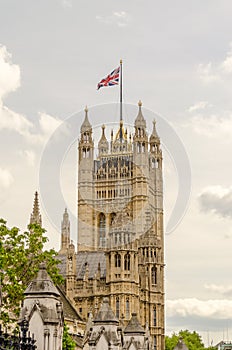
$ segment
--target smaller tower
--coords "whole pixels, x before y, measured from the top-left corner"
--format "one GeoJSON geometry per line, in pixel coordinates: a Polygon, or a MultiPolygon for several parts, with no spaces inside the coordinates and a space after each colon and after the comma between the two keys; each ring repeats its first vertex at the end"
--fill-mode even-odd
{"type": "Polygon", "coordinates": [[[63,215],[63,219],[61,223],[61,248],[59,253],[65,253],[67,250],[69,246],[70,242],[70,222],[68,213],[66,207],[63,215]]]}
{"type": "Polygon", "coordinates": [[[33,206],[33,210],[30,217],[30,224],[40,224],[38,225],[42,226],[42,220],[40,212],[39,205],[38,192],[36,191],[35,193],[33,206]]]}
{"type": "Polygon", "coordinates": [[[60,299],[60,294],[47,272],[45,264],[41,262],[37,276],[31,281],[24,293],[24,300],[20,316],[19,322],[25,320],[29,322],[29,331],[35,336],[37,349],[39,350],[50,349],[62,350],[62,346],[63,324],[64,320],[63,313],[63,306],[60,299]]]}
{"type": "Polygon", "coordinates": [[[94,156],[94,143],[92,137],[92,127],[89,121],[88,116],[88,109],[86,106],[85,111],[85,118],[81,126],[81,135],[78,146],[79,152],[78,177],[78,250],[84,250],[95,246],[94,236],[93,232],[94,230],[92,222],[93,212],[93,178],[94,156]]]}

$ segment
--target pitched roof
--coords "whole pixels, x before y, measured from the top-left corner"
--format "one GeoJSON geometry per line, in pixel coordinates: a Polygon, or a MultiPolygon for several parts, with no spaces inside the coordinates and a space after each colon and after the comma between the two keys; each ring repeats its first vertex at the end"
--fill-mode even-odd
{"type": "Polygon", "coordinates": [[[118,325],[119,323],[119,321],[114,314],[109,304],[109,299],[105,297],[99,311],[93,321],[95,323],[93,324],[100,323],[114,323],[118,325]]]}
{"type": "Polygon", "coordinates": [[[88,277],[93,279],[95,275],[98,271],[99,266],[100,268],[100,274],[101,278],[106,276],[106,262],[105,253],[102,251],[96,251],[94,252],[78,252],[76,256],[76,263],[77,279],[83,279],[87,267],[88,267],[89,273],[88,277]]]}
{"type": "Polygon", "coordinates": [[[145,334],[145,331],[141,325],[137,317],[137,315],[136,313],[132,313],[132,315],[131,319],[126,327],[124,331],[125,334],[132,333],[136,334],[137,333],[142,334],[140,333],[145,334]]]}
{"type": "Polygon", "coordinates": [[[37,276],[31,281],[24,293],[24,295],[37,294],[46,294],[50,295],[51,294],[56,296],[60,296],[60,294],[53,282],[48,274],[46,270],[46,265],[43,263],[41,263],[39,269],[37,276]]]}
{"type": "Polygon", "coordinates": [[[74,320],[83,321],[81,317],[72,305],[71,301],[69,299],[65,294],[61,287],[59,286],[57,286],[58,291],[59,290],[62,303],[63,303],[63,308],[64,318],[66,319],[70,319],[74,320]]]}

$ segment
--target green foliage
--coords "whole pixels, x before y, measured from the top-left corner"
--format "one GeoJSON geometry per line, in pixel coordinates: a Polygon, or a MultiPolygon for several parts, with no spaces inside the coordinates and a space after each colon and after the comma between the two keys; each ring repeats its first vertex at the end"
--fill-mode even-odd
{"type": "Polygon", "coordinates": [[[23,299],[23,294],[29,283],[35,276],[41,262],[45,262],[47,267],[48,272],[56,285],[62,283],[63,279],[60,274],[57,266],[59,262],[55,257],[58,254],[52,249],[43,251],[44,244],[48,240],[44,235],[46,231],[37,224],[29,225],[28,230],[22,233],[18,228],[14,227],[9,229],[3,219],[0,219],[0,277],[2,293],[2,303],[1,318],[5,324],[18,318],[20,309],[20,304],[23,299]]]}
{"type": "Polygon", "coordinates": [[[68,332],[68,327],[64,322],[64,327],[62,343],[62,349],[65,350],[74,350],[75,348],[75,343],[71,336],[68,332]]]}
{"type": "Polygon", "coordinates": [[[180,337],[182,337],[184,342],[188,348],[190,350],[204,350],[205,348],[200,335],[196,332],[195,331],[191,332],[187,330],[182,330],[178,333],[173,333],[173,335],[171,337],[167,336],[165,338],[165,349],[168,350],[173,350],[174,348],[177,344],[180,337]]]}

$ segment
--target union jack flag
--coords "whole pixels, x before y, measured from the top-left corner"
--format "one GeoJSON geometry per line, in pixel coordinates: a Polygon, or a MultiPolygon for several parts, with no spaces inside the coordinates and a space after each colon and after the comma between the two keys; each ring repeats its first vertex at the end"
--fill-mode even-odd
{"type": "Polygon", "coordinates": [[[102,79],[98,84],[97,86],[97,90],[101,88],[102,87],[117,85],[119,84],[119,80],[120,66],[119,67],[113,70],[107,77],[102,79]]]}

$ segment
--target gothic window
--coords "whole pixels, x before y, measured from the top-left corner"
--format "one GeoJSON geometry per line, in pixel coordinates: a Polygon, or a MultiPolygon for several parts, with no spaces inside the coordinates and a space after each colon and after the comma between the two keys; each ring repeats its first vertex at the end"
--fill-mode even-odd
{"type": "Polygon", "coordinates": [[[130,255],[131,254],[127,253],[124,258],[124,269],[129,271],[130,269],[130,255]]]}
{"type": "Polygon", "coordinates": [[[141,143],[138,143],[137,146],[137,152],[140,153],[141,153],[141,143]]]}
{"type": "Polygon", "coordinates": [[[156,308],[154,308],[153,313],[153,325],[156,326],[157,322],[157,315],[156,308]]]}
{"type": "Polygon", "coordinates": [[[156,162],[154,158],[152,158],[152,160],[151,165],[153,169],[156,167],[156,162]]]}
{"type": "Polygon", "coordinates": [[[105,247],[105,243],[106,237],[105,238],[106,232],[106,219],[104,214],[102,213],[100,213],[99,218],[99,246],[101,247],[105,247]]]}
{"type": "Polygon", "coordinates": [[[157,340],[155,335],[154,337],[154,350],[158,349],[157,348],[157,340]]]}
{"type": "Polygon", "coordinates": [[[116,253],[115,256],[115,267],[121,267],[121,255],[118,253],[116,253]]]}
{"type": "Polygon", "coordinates": [[[142,143],[142,153],[146,152],[145,151],[145,143],[142,143]]]}
{"type": "Polygon", "coordinates": [[[119,297],[117,297],[116,300],[116,317],[119,318],[120,312],[120,304],[119,297]]]}
{"type": "Polygon", "coordinates": [[[152,277],[151,275],[152,278],[152,284],[157,284],[157,268],[154,266],[153,265],[151,272],[152,277]]]}
{"type": "Polygon", "coordinates": [[[127,298],[126,301],[126,318],[128,319],[130,316],[130,305],[129,298],[127,298]]]}
{"type": "Polygon", "coordinates": [[[116,212],[115,214],[114,212],[110,214],[110,226],[112,226],[114,218],[115,218],[116,214],[116,212]]]}

